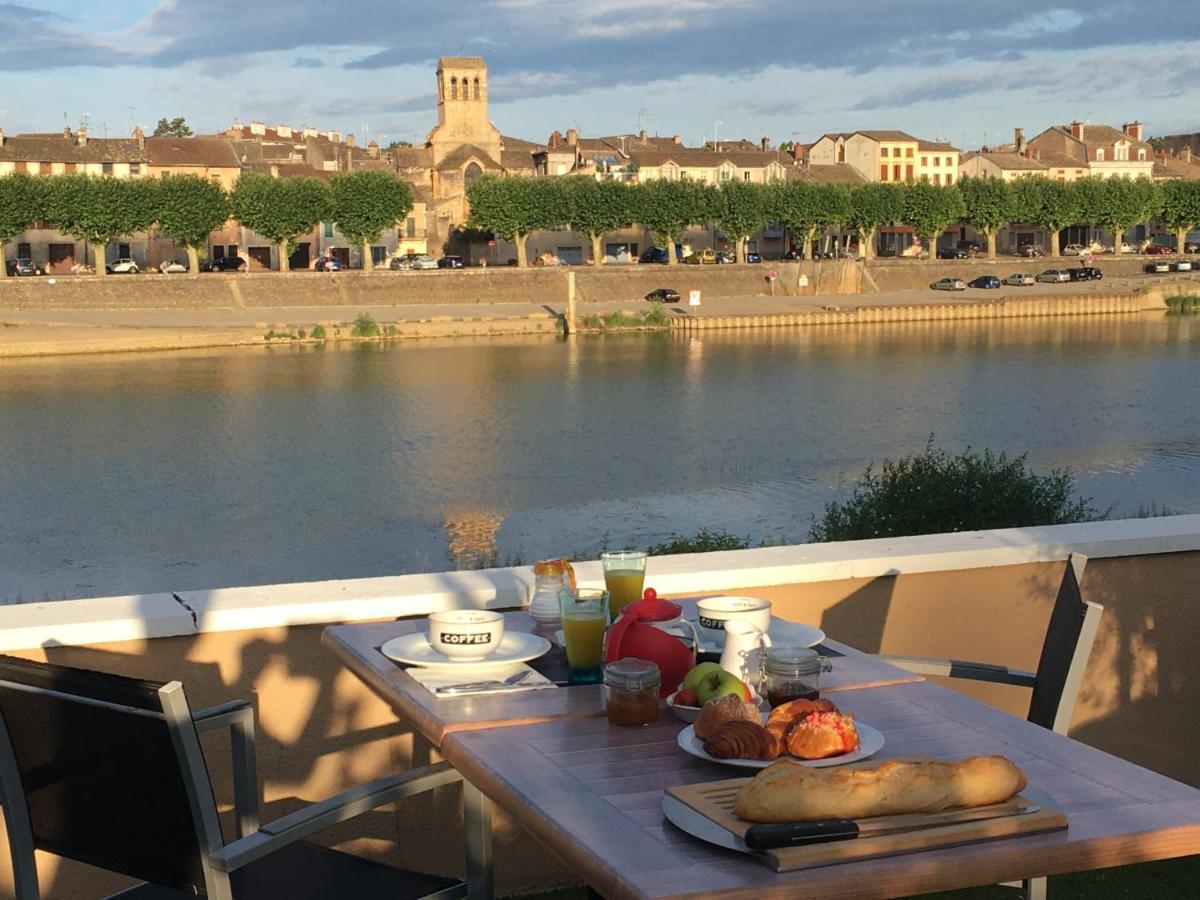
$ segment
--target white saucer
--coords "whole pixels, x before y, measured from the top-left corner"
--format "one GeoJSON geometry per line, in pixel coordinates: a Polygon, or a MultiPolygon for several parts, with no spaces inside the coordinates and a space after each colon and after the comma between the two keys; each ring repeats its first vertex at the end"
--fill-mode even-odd
{"type": "MultiPolygon", "coordinates": [[[[803,760],[787,755],[780,757],[813,768],[839,766],[868,758],[883,748],[885,742],[884,737],[878,730],[856,719],[854,723],[860,737],[860,745],[858,749],[850,753],[818,760],[803,760]]],[[[702,759],[721,764],[738,767],[760,769],[769,766],[775,760],[731,759],[720,759],[712,756],[703,750],[703,742],[694,735],[694,725],[689,725],[678,734],[677,743],[685,752],[702,759]]]]}
{"type": "Polygon", "coordinates": [[[385,656],[396,662],[412,665],[461,669],[485,668],[514,663],[525,662],[541,657],[551,648],[550,642],[538,635],[521,632],[506,631],[496,649],[484,657],[466,660],[450,658],[435,650],[429,642],[427,633],[419,632],[403,635],[388,641],[379,649],[385,656]]]}
{"type": "MultiPolygon", "coordinates": [[[[772,616],[768,633],[773,645],[810,648],[818,645],[826,639],[826,634],[822,629],[772,616]]],[[[723,639],[711,643],[704,633],[700,631],[701,652],[719,653],[723,648],[723,639]]],[[[690,620],[695,624],[695,618],[690,620]]]]}

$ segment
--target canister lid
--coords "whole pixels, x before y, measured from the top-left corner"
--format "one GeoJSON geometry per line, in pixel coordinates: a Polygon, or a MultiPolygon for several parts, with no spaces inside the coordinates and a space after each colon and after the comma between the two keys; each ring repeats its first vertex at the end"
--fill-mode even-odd
{"type": "Polygon", "coordinates": [[[660,671],[657,665],[650,661],[630,657],[607,663],[604,668],[604,685],[625,690],[637,690],[658,689],[661,681],[660,671]]]}

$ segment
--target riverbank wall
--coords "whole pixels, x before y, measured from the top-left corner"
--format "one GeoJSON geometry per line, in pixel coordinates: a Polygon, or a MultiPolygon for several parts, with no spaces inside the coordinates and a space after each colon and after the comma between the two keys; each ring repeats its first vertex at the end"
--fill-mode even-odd
{"type": "MultiPolygon", "coordinates": [[[[652,290],[665,286],[684,294],[697,289],[706,298],[765,296],[816,297],[926,290],[930,282],[949,276],[971,279],[987,273],[1003,277],[1018,271],[1035,272],[1078,264],[1078,260],[1021,260],[1011,259],[956,261],[877,260],[867,263],[848,261],[806,261],[727,266],[657,265],[517,269],[503,268],[403,272],[395,271],[320,273],[316,272],[182,275],[76,276],[0,279],[0,308],[15,310],[77,309],[81,310],[247,308],[279,309],[310,306],[348,307],[459,304],[533,303],[555,305],[565,303],[569,273],[574,275],[578,303],[638,303],[652,290]]],[[[1140,273],[1144,260],[1120,258],[1099,262],[1108,278],[1140,273]]]]}

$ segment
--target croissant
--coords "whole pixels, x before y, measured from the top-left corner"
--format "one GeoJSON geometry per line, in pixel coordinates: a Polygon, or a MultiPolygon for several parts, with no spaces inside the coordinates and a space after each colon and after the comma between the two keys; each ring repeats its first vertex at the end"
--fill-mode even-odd
{"type": "Polygon", "coordinates": [[[734,695],[724,695],[705,704],[694,723],[694,732],[699,739],[705,740],[721,725],[730,721],[746,721],[757,724],[762,720],[758,707],[734,695]]]}
{"type": "Polygon", "coordinates": [[[799,759],[813,760],[836,756],[856,750],[859,746],[859,736],[851,715],[843,715],[838,712],[815,712],[810,713],[794,726],[787,735],[786,746],[788,752],[799,759]]]}
{"type": "Polygon", "coordinates": [[[740,759],[773,760],[779,757],[783,750],[782,742],[760,724],[738,720],[722,723],[703,744],[705,752],[718,759],[740,759]]]}

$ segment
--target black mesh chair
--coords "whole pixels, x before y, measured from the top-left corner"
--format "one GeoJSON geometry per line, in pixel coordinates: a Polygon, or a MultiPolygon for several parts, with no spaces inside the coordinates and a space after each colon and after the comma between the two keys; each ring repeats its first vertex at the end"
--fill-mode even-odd
{"type": "MultiPolygon", "coordinates": [[[[879,657],[907,670],[920,674],[1007,684],[1032,688],[1027,720],[1061,734],[1067,733],[1083,676],[1090,656],[1104,607],[1083,598],[1080,585],[1088,557],[1077,553],[1069,555],[1048,625],[1036,672],[1028,672],[985,663],[886,655],[879,657]]],[[[1044,900],[1046,888],[1045,878],[1037,878],[1021,883],[1023,896],[1029,900],[1044,900]]]]}
{"type": "Polygon", "coordinates": [[[463,882],[398,869],[302,841],[308,835],[383,805],[462,779],[446,762],[364,784],[260,826],[252,708],[247,701],[237,701],[192,714],[180,682],[159,683],[0,656],[0,798],[5,814],[18,900],[35,900],[40,896],[33,851],[40,849],[144,881],[118,895],[131,900],[156,900],[199,895],[222,900],[267,898],[388,897],[465,897],[463,882]],[[233,753],[236,840],[224,842],[198,733],[229,728],[233,753]]]}

